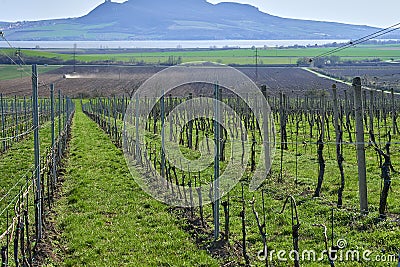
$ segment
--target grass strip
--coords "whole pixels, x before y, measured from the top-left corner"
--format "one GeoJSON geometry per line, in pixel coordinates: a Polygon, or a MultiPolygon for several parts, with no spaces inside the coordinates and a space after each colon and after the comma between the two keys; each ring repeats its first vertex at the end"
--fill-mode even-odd
{"type": "Polygon", "coordinates": [[[58,216],[57,228],[62,232],[61,241],[64,248],[63,262],[56,265],[65,266],[218,266],[218,262],[204,251],[200,250],[191,241],[189,234],[182,230],[185,223],[177,218],[168,211],[169,207],[154,200],[143,192],[134,181],[125,163],[122,152],[114,146],[105,133],[92,121],[83,114],[78,106],[74,120],[70,150],[70,156],[61,198],[58,202],[56,209],[58,216]]]}

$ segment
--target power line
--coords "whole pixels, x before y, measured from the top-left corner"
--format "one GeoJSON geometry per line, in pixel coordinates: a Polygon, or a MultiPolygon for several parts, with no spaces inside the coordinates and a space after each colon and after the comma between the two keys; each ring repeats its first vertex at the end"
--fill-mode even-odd
{"type": "MultiPolygon", "coordinates": [[[[18,58],[22,63],[23,64],[19,64],[7,54],[2,50],[1,49],[1,53],[9,59],[13,64],[18,66],[23,69],[22,70],[22,71],[29,76],[34,76],[32,77],[38,78],[35,74],[27,71],[26,72],[23,66],[27,66],[27,65],[20,55],[20,53],[16,53],[16,55],[18,58]]],[[[12,46],[12,45],[7,39],[4,34],[4,32],[0,31],[0,36],[8,45],[11,49],[16,49],[16,48],[12,46]]],[[[40,86],[44,86],[45,87],[50,85],[43,81],[39,81],[40,86]]],[[[60,78],[59,80],[61,80],[60,78]]]]}
{"type": "Polygon", "coordinates": [[[321,58],[322,57],[331,55],[338,52],[362,43],[389,33],[399,29],[400,23],[397,23],[387,28],[383,29],[358,39],[354,41],[350,41],[350,42],[334,49],[323,53],[314,57],[310,59],[310,62],[317,58],[321,58]]]}

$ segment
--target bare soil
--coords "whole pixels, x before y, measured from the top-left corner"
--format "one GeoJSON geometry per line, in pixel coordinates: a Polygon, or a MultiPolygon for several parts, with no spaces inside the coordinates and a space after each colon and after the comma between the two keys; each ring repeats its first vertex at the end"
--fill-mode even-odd
{"type": "MultiPolygon", "coordinates": [[[[145,81],[153,75],[165,68],[157,66],[114,66],[99,65],[95,66],[76,66],[75,73],[72,66],[66,66],[39,76],[39,94],[42,98],[50,95],[49,84],[54,83],[56,90],[61,89],[64,95],[76,98],[81,97],[85,98],[102,96],[105,97],[117,95],[131,96],[136,89],[145,81]]],[[[300,68],[288,67],[260,67],[256,69],[255,67],[242,67],[237,68],[259,85],[267,85],[271,94],[276,95],[283,92],[289,95],[303,95],[310,91],[321,90],[329,90],[332,86],[332,81],[319,77],[300,68]]],[[[31,96],[32,88],[31,78],[27,77],[12,80],[0,81],[0,92],[7,96],[31,96]]],[[[348,89],[346,85],[338,84],[338,92],[348,89]]]]}

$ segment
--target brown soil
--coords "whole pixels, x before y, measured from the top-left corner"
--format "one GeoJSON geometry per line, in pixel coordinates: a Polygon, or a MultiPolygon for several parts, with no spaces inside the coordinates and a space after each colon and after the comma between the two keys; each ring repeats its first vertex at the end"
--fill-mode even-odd
{"type": "MultiPolygon", "coordinates": [[[[146,80],[164,68],[155,66],[110,66],[100,65],[96,66],[77,66],[74,74],[72,66],[66,66],[39,76],[40,85],[39,94],[42,98],[50,95],[49,85],[54,82],[56,90],[61,89],[63,94],[76,98],[81,97],[85,98],[101,96],[105,97],[117,95],[131,96],[136,89],[146,80]]],[[[333,82],[324,78],[318,77],[299,68],[294,68],[262,67],[258,68],[256,77],[256,69],[249,67],[242,67],[237,68],[260,85],[265,84],[269,87],[270,94],[276,95],[282,91],[289,95],[302,95],[311,90],[329,90],[333,82]]],[[[5,81],[0,81],[0,90],[4,95],[13,96],[30,96],[32,91],[31,78],[28,77],[5,81]]],[[[348,89],[346,85],[338,84],[338,92],[348,89]]]]}

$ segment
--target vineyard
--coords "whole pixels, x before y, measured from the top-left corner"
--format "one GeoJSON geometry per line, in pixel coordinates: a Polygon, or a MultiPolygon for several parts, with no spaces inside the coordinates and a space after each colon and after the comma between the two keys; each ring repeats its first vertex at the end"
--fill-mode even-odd
{"type": "Polygon", "coordinates": [[[351,81],[352,77],[359,76],[363,79],[363,83],[368,86],[372,87],[377,90],[389,90],[393,88],[396,93],[400,91],[399,83],[400,79],[400,74],[398,66],[378,66],[369,66],[356,69],[349,67],[343,67],[339,68],[331,67],[325,68],[321,71],[327,74],[332,77],[336,77],[342,80],[347,81],[351,81]]]}
{"type": "MultiPolygon", "coordinates": [[[[399,107],[398,98],[388,92],[362,91],[359,85],[361,107],[355,108],[355,88],[338,89],[334,86],[329,90],[311,90],[301,98],[299,93],[266,91],[265,96],[270,105],[276,128],[276,153],[273,160],[272,168],[263,185],[253,192],[249,189],[250,179],[259,161],[262,142],[258,118],[245,104],[226,89],[221,91],[223,101],[239,114],[244,127],[238,127],[230,113],[222,114],[228,126],[220,132],[221,136],[214,140],[217,127],[214,121],[206,118],[187,119],[191,117],[186,110],[173,115],[172,123],[165,122],[165,117],[184,102],[200,97],[197,89],[179,88],[168,92],[168,97],[157,99],[144,98],[144,105],[156,104],[148,116],[140,120],[146,130],[145,137],[141,142],[124,133],[129,127],[125,112],[131,101],[127,98],[103,98],[91,99],[83,105],[83,110],[107,132],[112,140],[135,160],[136,166],[157,191],[162,184],[170,191],[162,200],[175,195],[189,207],[175,211],[189,222],[192,235],[208,249],[214,246],[223,251],[223,261],[233,266],[238,263],[234,259],[239,257],[242,264],[287,266],[287,262],[279,262],[276,255],[262,256],[267,246],[269,251],[285,250],[300,253],[305,249],[328,250],[345,255],[346,251],[354,249],[375,251],[374,257],[383,251],[385,258],[398,253],[398,242],[399,213],[396,184],[396,160],[399,156],[399,151],[396,147],[398,140],[397,111],[399,107]],[[185,163],[185,158],[192,161],[213,153],[216,140],[220,140],[219,166],[221,173],[230,171],[227,167],[233,161],[248,162],[237,186],[223,196],[219,207],[214,196],[213,177],[216,163],[211,163],[200,171],[190,169],[198,167],[185,163]],[[366,145],[360,149],[365,152],[367,176],[364,193],[368,193],[368,208],[359,203],[359,194],[357,153],[361,136],[366,145]],[[164,155],[166,147],[162,150],[164,139],[177,143],[184,158],[179,159],[176,155],[164,155]],[[221,217],[217,227],[222,229],[218,244],[214,242],[216,217],[221,217]],[[346,240],[348,247],[338,247],[336,242],[346,240]],[[357,116],[362,125],[362,133],[356,124],[357,116]],[[244,143],[249,143],[249,151],[245,154],[244,143]],[[285,213],[285,207],[292,210],[285,213]],[[202,206],[206,201],[211,204],[202,206]]],[[[342,259],[322,254],[320,263],[304,262],[307,266],[335,265],[346,266],[342,259]]],[[[212,96],[214,86],[203,87],[202,94],[212,96]]],[[[206,110],[213,110],[213,105],[204,101],[200,106],[206,110]]],[[[352,266],[365,266],[366,262],[361,259],[352,262],[352,266]]],[[[299,266],[301,261],[292,256],[294,266],[299,266]]]]}
{"type": "Polygon", "coordinates": [[[0,202],[0,234],[1,260],[2,266],[33,266],[37,257],[37,253],[44,230],[45,218],[50,209],[54,205],[55,193],[63,166],[63,158],[66,152],[68,141],[70,137],[70,127],[74,110],[74,104],[70,98],[63,96],[58,90],[58,97],[55,96],[53,86],[51,92],[51,98],[38,98],[38,85],[30,98],[21,98],[17,97],[11,98],[1,96],[0,106],[1,110],[1,136],[0,171],[1,175],[0,202]]]}
{"type": "MultiPolygon", "coordinates": [[[[31,266],[40,227],[38,212],[42,215],[46,232],[46,216],[50,209],[61,204],[54,198],[57,191],[57,179],[64,171],[63,161],[77,169],[75,176],[89,175],[95,167],[81,164],[75,150],[69,159],[63,159],[71,131],[70,126],[76,124],[86,131],[82,112],[102,129],[120,152],[111,162],[120,165],[124,155],[135,181],[146,193],[136,197],[138,189],[130,189],[130,182],[123,182],[115,188],[121,195],[134,197],[135,203],[122,199],[139,210],[145,206],[154,217],[170,216],[180,221],[179,226],[199,250],[208,252],[214,259],[185,251],[183,261],[178,263],[166,256],[149,260],[140,255],[148,266],[193,266],[193,259],[199,256],[199,266],[215,266],[215,259],[220,266],[384,266],[393,265],[399,253],[400,213],[398,173],[400,166],[398,114],[400,100],[396,92],[398,66],[380,71],[326,68],[318,71],[329,76],[352,82],[353,86],[333,82],[300,68],[238,68],[259,86],[259,91],[242,94],[217,83],[198,83],[178,85],[160,96],[137,94],[146,79],[164,68],[148,67],[140,68],[79,67],[76,75],[61,77],[71,69],[65,66],[42,75],[74,100],[44,90],[37,103],[40,141],[40,169],[29,164],[35,162],[32,145],[36,128],[33,118],[34,98],[24,97],[29,87],[27,80],[22,79],[0,82],[8,90],[1,98],[1,155],[0,226],[3,266],[31,266]],[[169,204],[177,199],[182,207],[172,207],[152,201],[149,192],[157,192],[160,201],[169,204]],[[262,182],[253,188],[254,177],[259,177],[261,170],[262,182]],[[216,180],[221,175],[227,176],[227,182],[216,180]],[[215,101],[223,103],[222,107],[216,108],[215,101]],[[37,170],[41,179],[38,187],[37,170]],[[77,118],[73,118],[75,104],[77,118]]],[[[73,243],[66,254],[68,265],[108,266],[93,255],[88,259],[86,254],[98,248],[85,233],[77,240],[73,238],[72,221],[60,214],[61,228],[73,243]],[[79,254],[88,262],[79,261],[79,254]]],[[[82,198],[69,199],[65,209],[76,217],[88,197],[81,191],[82,198]]],[[[179,244],[180,230],[171,230],[170,234],[163,232],[157,233],[156,240],[172,239],[179,244]]],[[[71,192],[83,188],[93,194],[100,182],[92,189],[77,179],[71,192]]],[[[100,148],[106,141],[87,140],[82,136],[81,141],[100,148]]],[[[129,234],[146,236],[142,229],[124,229],[129,234]]],[[[114,215],[106,214],[109,220],[124,213],[114,209],[114,215]]],[[[117,257],[117,265],[130,265],[125,260],[117,257]]],[[[108,220],[106,227],[114,227],[108,220]]]]}

